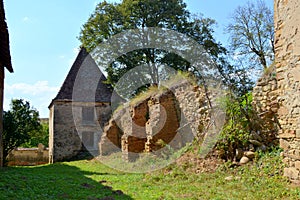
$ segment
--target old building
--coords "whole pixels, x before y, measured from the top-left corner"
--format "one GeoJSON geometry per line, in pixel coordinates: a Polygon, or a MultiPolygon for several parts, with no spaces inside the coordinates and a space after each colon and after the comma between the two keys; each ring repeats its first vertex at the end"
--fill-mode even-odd
{"type": "MultiPolygon", "coordinates": [[[[0,5],[0,113],[4,112],[3,111],[3,101],[4,81],[4,76],[5,72],[4,68],[6,68],[9,72],[13,72],[13,68],[12,68],[10,52],[9,43],[9,36],[7,26],[5,19],[5,15],[4,8],[3,0],[1,0],[0,5]]],[[[3,137],[2,139],[3,134],[2,113],[0,116],[0,167],[3,166],[3,137]]]]}
{"type": "Polygon", "coordinates": [[[300,182],[300,95],[299,91],[300,87],[300,0],[275,0],[274,3],[275,39],[276,76],[278,84],[277,95],[277,101],[279,105],[279,108],[277,112],[278,118],[281,128],[279,131],[280,145],[283,149],[284,162],[286,165],[284,172],[285,176],[289,177],[293,181],[300,182]]]}
{"type": "Polygon", "coordinates": [[[98,152],[98,142],[101,135],[104,124],[109,120],[111,113],[111,109],[110,104],[112,92],[112,88],[108,85],[104,83],[106,79],[93,59],[83,47],[78,55],[56,97],[52,101],[49,107],[50,111],[49,126],[49,163],[71,159],[82,151],[87,150],[90,152],[97,154],[98,152]]]}

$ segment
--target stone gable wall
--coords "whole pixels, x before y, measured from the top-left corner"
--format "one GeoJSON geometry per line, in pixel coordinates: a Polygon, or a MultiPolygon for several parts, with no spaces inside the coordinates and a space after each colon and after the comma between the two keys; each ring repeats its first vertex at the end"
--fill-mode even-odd
{"type": "Polygon", "coordinates": [[[99,103],[77,102],[77,103],[69,101],[54,101],[50,108],[49,131],[49,161],[50,163],[67,160],[71,159],[75,157],[80,153],[87,150],[91,153],[95,153],[98,154],[98,142],[101,136],[104,125],[108,122],[109,118],[111,115],[111,108],[109,103],[99,103]],[[95,112],[94,121],[90,123],[83,122],[82,117],[82,107],[95,107],[95,112]],[[86,134],[87,132],[92,133],[93,137],[93,145],[87,146],[87,144],[84,144],[83,138],[83,134],[86,134]]]}

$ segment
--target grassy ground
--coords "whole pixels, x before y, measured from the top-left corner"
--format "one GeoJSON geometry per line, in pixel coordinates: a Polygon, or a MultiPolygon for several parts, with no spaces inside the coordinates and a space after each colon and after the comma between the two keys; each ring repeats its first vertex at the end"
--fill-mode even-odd
{"type": "Polygon", "coordinates": [[[300,190],[296,187],[291,186],[286,179],[282,177],[282,165],[277,151],[263,156],[252,164],[233,169],[224,165],[216,173],[205,173],[199,174],[188,172],[185,167],[180,167],[173,164],[166,169],[154,172],[150,174],[129,174],[120,172],[109,168],[101,164],[95,160],[87,161],[88,160],[59,163],[52,165],[46,165],[35,167],[12,167],[0,169],[0,199],[110,199],[265,199],[300,199],[300,190]]]}

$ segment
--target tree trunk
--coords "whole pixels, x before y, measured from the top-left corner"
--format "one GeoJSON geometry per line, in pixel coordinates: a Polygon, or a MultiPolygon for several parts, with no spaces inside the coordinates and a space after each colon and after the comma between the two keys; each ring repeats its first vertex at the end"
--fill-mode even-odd
{"type": "MultiPolygon", "coordinates": [[[[3,167],[4,160],[3,153],[3,100],[4,84],[4,67],[0,67],[0,167],[3,167]]],[[[2,66],[1,64],[0,66],[2,66]]]]}

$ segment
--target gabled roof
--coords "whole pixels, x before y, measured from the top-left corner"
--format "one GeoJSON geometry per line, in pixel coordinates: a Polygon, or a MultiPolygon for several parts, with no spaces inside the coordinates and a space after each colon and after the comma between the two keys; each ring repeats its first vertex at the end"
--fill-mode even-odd
{"type": "Polygon", "coordinates": [[[5,67],[7,68],[9,72],[13,72],[13,68],[12,68],[10,51],[9,44],[9,37],[7,24],[5,20],[5,16],[3,0],[1,0],[0,3],[0,65],[1,65],[0,67],[5,67]]]}
{"type": "Polygon", "coordinates": [[[86,49],[82,47],[66,78],[57,95],[52,101],[59,100],[80,101],[80,97],[74,97],[74,92],[80,90],[81,95],[83,99],[88,95],[93,95],[95,102],[111,102],[112,89],[111,85],[103,83],[107,80],[91,56],[86,50],[86,49]],[[88,75],[82,74],[87,72],[91,72],[88,75]],[[97,89],[89,89],[94,87],[95,85],[97,89]],[[74,91],[74,86],[77,87],[74,91]],[[93,78],[95,80],[89,80],[93,78]],[[99,82],[95,84],[95,81],[99,82]],[[89,94],[92,92],[94,94],[89,94]],[[78,85],[79,82],[79,87],[78,85]]]}

